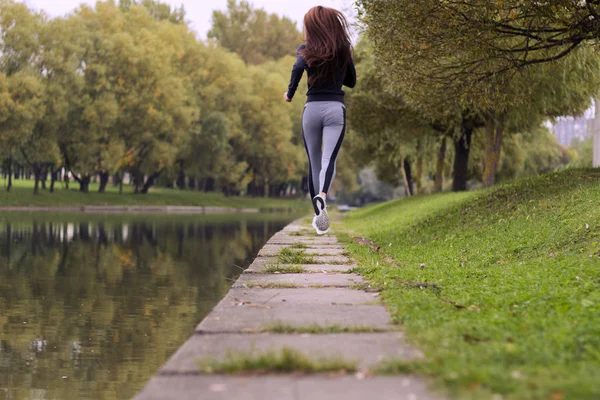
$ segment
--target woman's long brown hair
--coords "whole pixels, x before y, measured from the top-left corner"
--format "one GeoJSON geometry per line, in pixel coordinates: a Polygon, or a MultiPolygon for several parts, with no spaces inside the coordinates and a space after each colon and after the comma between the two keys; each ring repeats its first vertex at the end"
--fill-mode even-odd
{"type": "Polygon", "coordinates": [[[309,67],[315,68],[315,72],[309,79],[309,83],[313,84],[331,78],[335,78],[338,70],[345,70],[351,57],[351,49],[352,45],[350,37],[348,22],[343,14],[335,9],[321,6],[317,6],[310,9],[304,18],[304,33],[306,42],[306,46],[301,53],[309,67]]]}

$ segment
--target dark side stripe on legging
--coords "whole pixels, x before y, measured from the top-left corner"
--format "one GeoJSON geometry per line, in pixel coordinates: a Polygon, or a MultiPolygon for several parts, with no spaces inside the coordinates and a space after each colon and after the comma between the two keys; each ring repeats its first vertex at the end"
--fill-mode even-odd
{"type": "Polygon", "coordinates": [[[302,120],[301,124],[302,128],[302,135],[304,144],[308,159],[309,168],[308,183],[309,187],[309,191],[311,195],[311,199],[315,197],[316,196],[312,173],[312,163],[311,163],[309,150],[306,141],[304,131],[304,112],[306,108],[307,107],[305,107],[302,114],[302,120]]]}
{"type": "Polygon", "coordinates": [[[346,123],[346,108],[342,106],[343,114],[343,122],[342,131],[340,136],[337,142],[333,152],[326,171],[326,175],[324,184],[323,188],[323,192],[327,194],[331,184],[335,167],[336,160],[343,141],[345,135],[346,123]]]}

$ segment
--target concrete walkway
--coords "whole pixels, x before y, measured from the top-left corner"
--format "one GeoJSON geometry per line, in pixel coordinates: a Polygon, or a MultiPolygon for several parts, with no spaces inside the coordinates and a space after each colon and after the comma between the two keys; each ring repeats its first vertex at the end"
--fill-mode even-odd
{"type": "Polygon", "coordinates": [[[230,292],[198,326],[194,335],[176,352],[137,396],[137,400],[171,399],[244,400],[321,400],[342,399],[405,400],[440,399],[427,391],[423,382],[418,378],[407,376],[382,377],[372,376],[369,371],[386,359],[408,359],[422,357],[419,352],[406,346],[403,341],[403,335],[390,322],[390,316],[380,302],[377,293],[368,290],[368,285],[359,275],[346,273],[354,266],[333,234],[317,237],[307,223],[297,220],[272,237],[260,252],[256,260],[234,285],[230,292]],[[356,362],[358,372],[351,374],[272,374],[206,375],[199,370],[199,362],[203,360],[222,360],[233,353],[260,354],[266,351],[279,351],[284,348],[294,349],[311,359],[336,358],[356,362]],[[296,273],[272,273],[279,271],[288,272],[278,256],[283,248],[302,251],[312,264],[293,265],[296,273]],[[269,332],[276,326],[300,329],[314,326],[343,328],[364,332],[310,334],[269,332]]]}

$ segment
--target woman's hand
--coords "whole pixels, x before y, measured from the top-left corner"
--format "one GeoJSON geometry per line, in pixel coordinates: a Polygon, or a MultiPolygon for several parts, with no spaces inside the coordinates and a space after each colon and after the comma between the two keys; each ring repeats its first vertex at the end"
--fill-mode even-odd
{"type": "Polygon", "coordinates": [[[289,98],[287,94],[287,92],[285,92],[284,95],[284,99],[286,102],[290,102],[293,100],[289,98]]]}

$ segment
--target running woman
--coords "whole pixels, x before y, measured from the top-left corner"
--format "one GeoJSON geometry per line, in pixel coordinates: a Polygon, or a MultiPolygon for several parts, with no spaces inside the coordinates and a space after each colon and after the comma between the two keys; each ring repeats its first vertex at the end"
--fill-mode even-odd
{"type": "Polygon", "coordinates": [[[288,90],[284,95],[284,100],[291,103],[305,69],[307,71],[308,83],[307,101],[303,111],[302,122],[303,137],[309,163],[309,188],[315,213],[312,225],[320,235],[327,233],[330,225],[326,202],[327,194],[336,173],[336,161],[344,138],[346,125],[346,108],[344,104],[344,93],[342,86],[353,88],[356,83],[356,73],[351,53],[352,45],[347,20],[342,13],[334,9],[321,6],[317,6],[309,10],[304,19],[304,37],[306,43],[297,48],[297,58],[292,70],[291,79],[288,90]]]}

